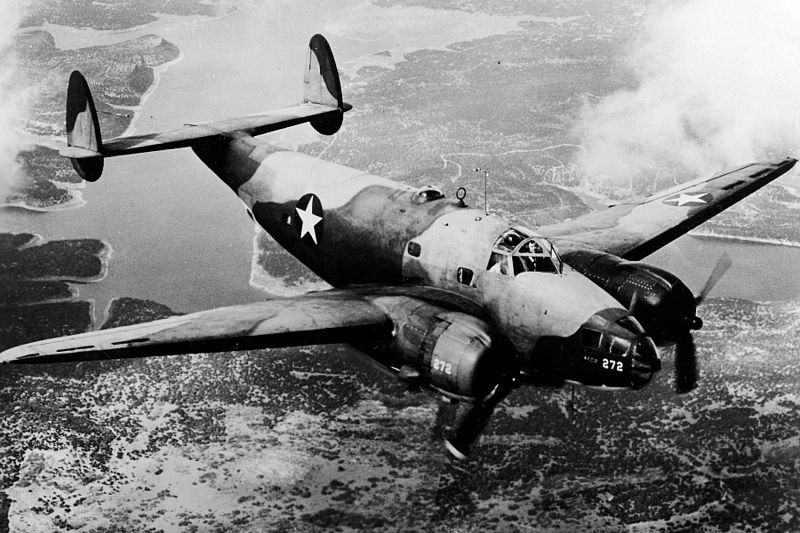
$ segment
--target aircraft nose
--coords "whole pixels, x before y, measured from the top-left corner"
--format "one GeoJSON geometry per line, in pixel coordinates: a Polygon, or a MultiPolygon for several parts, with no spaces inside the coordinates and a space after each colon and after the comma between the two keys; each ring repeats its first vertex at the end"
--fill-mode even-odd
{"type": "Polygon", "coordinates": [[[653,374],[661,369],[661,363],[655,343],[648,335],[641,334],[631,349],[631,386],[637,389],[642,387],[649,383],[653,376],[653,374]]]}
{"type": "MultiPolygon", "coordinates": [[[[640,388],[646,385],[661,367],[661,362],[655,343],[634,317],[622,308],[609,308],[595,314],[581,326],[576,334],[564,340],[565,361],[569,361],[564,373],[567,381],[592,386],[598,386],[619,389],[640,388]]],[[[546,346],[542,344],[544,354],[546,346]]]]}

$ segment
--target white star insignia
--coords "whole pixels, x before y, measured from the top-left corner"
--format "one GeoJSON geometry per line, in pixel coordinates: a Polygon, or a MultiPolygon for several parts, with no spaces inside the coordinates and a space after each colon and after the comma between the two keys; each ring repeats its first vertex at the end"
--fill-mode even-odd
{"type": "Polygon", "coordinates": [[[310,196],[305,209],[295,208],[297,213],[301,220],[302,224],[300,234],[301,239],[307,234],[309,234],[315,244],[318,244],[315,227],[323,218],[313,213],[313,197],[310,196]]]}
{"type": "Polygon", "coordinates": [[[669,203],[676,206],[695,205],[703,205],[708,203],[705,198],[709,194],[701,192],[693,194],[682,193],[678,196],[665,200],[665,203],[669,203]]]}

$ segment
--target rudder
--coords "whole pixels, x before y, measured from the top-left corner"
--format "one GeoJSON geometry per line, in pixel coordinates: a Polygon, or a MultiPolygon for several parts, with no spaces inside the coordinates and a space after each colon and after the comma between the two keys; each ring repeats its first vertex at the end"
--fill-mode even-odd
{"type": "Polygon", "coordinates": [[[96,181],[101,176],[103,168],[102,141],[97,113],[87,81],[79,71],[75,70],[71,73],[68,85],[66,104],[66,126],[68,147],[60,152],[69,158],[72,164],[78,174],[87,181],[96,181]]]}
{"type": "Polygon", "coordinates": [[[322,35],[316,34],[310,40],[307,66],[304,77],[304,84],[303,103],[312,103],[335,107],[339,109],[338,114],[310,121],[313,128],[321,134],[332,135],[338,131],[343,121],[343,113],[353,107],[343,102],[339,74],[329,43],[322,35]]]}

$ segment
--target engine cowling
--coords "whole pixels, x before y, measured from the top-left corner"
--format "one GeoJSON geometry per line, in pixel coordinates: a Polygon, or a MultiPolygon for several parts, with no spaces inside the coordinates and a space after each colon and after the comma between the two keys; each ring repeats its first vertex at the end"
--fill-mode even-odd
{"type": "Polygon", "coordinates": [[[696,316],[696,306],[695,297],[682,281],[673,274],[663,269],[640,262],[629,261],[614,255],[594,251],[581,250],[563,253],[561,259],[602,288],[628,309],[631,313],[642,325],[647,333],[656,339],[675,340],[691,329],[699,329],[702,325],[701,319],[696,316]]]}
{"type": "Polygon", "coordinates": [[[419,371],[421,380],[436,389],[458,399],[472,399],[485,397],[499,383],[504,372],[508,372],[507,353],[499,349],[491,328],[485,321],[464,313],[454,312],[419,302],[419,305],[405,305],[391,313],[395,328],[395,337],[387,349],[396,366],[409,365],[419,371]]]}

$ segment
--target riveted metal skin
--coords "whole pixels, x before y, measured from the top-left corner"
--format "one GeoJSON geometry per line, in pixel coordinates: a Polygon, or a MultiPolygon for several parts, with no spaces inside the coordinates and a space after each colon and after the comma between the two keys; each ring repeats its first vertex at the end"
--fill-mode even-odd
{"type": "Polygon", "coordinates": [[[608,308],[621,308],[620,304],[572,268],[566,266],[560,274],[531,272],[510,276],[487,271],[487,262],[497,236],[511,225],[503,218],[466,207],[460,201],[441,197],[419,203],[416,189],[354,169],[294,152],[282,152],[266,147],[256,139],[240,136],[229,143],[214,145],[205,154],[200,146],[195,149],[204,161],[213,161],[212,169],[230,186],[253,213],[256,221],[284,248],[330,284],[339,287],[365,283],[430,285],[457,293],[485,309],[491,322],[523,358],[532,351],[539,336],[572,336],[592,314],[608,308]],[[299,199],[311,193],[320,201],[325,228],[314,243],[301,237],[301,229],[293,218],[299,199]],[[474,274],[469,284],[460,283],[458,268],[469,268],[474,274]],[[408,252],[415,247],[416,256],[408,252]]]}
{"type": "Polygon", "coordinates": [[[567,252],[562,256],[564,260],[611,295],[634,315],[650,335],[662,340],[674,340],[691,328],[696,316],[696,304],[694,295],[679,278],[663,269],[643,263],[625,260],[614,255],[591,251],[583,250],[567,252]]]}
{"type": "Polygon", "coordinates": [[[134,325],[34,342],[0,352],[0,363],[44,363],[347,342],[360,349],[379,368],[390,371],[412,388],[427,387],[462,402],[446,442],[449,451],[464,459],[499,403],[524,380],[561,384],[569,382],[606,388],[641,388],[662,366],[651,334],[680,339],[675,368],[679,392],[690,391],[696,381],[693,341],[684,332],[703,323],[694,313],[695,301],[686,287],[670,273],[637,261],[788,171],[795,159],[751,164],[539,229],[540,234],[478,209],[468,208],[461,191],[453,201],[432,187],[416,188],[300,153],[281,151],[255,136],[306,122],[325,136],[339,131],[344,113],[353,107],[343,101],[336,62],[324,36],[310,38],[301,104],[274,111],[183,126],[169,131],[103,140],[88,83],[78,71],[71,76],[67,96],[67,147],[60,150],[85,180],[99,179],[105,158],[188,146],[242,201],[250,215],[277,243],[334,287],[330,290],[216,309],[134,325]],[[566,252],[562,259],[552,242],[566,252]]]}
{"type": "Polygon", "coordinates": [[[458,398],[478,398],[487,395],[507,369],[512,359],[509,351],[500,349],[492,327],[485,321],[469,314],[450,311],[413,298],[388,296],[377,299],[375,303],[385,310],[395,326],[393,339],[386,347],[383,355],[390,366],[401,368],[405,365],[410,365],[420,371],[426,383],[446,394],[458,398]]]}

